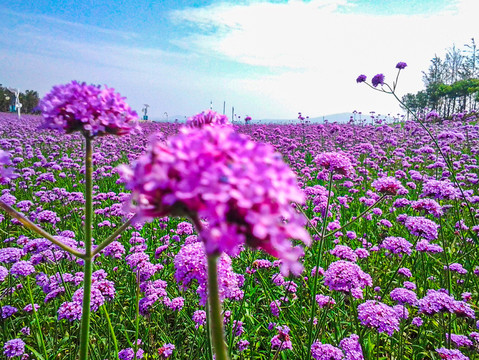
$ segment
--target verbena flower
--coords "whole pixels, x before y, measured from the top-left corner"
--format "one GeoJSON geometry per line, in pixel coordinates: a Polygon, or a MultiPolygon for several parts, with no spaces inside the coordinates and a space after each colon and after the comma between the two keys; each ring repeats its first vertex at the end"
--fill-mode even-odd
{"type": "Polygon", "coordinates": [[[380,332],[384,332],[391,336],[392,336],[394,332],[399,330],[399,317],[393,308],[381,302],[376,301],[372,300],[368,300],[358,306],[358,317],[362,325],[369,327],[376,328],[380,332]]]}
{"type": "Polygon", "coordinates": [[[401,70],[405,68],[406,66],[407,68],[407,64],[404,62],[398,62],[396,66],[397,69],[401,70]]]}
{"type": "Polygon", "coordinates": [[[10,156],[11,156],[9,152],[2,150],[0,150],[0,184],[4,184],[17,176],[14,172],[14,168],[9,166],[13,165],[12,161],[11,163],[10,156]]]}
{"type": "MultiPolygon", "coordinates": [[[[197,292],[200,297],[200,305],[205,305],[207,300],[207,261],[203,243],[194,243],[183,246],[178,253],[174,260],[176,270],[175,275],[177,282],[181,284],[181,289],[186,289],[190,287],[194,279],[198,282],[197,292]]],[[[242,279],[239,275],[234,273],[231,264],[231,260],[228,255],[222,254],[218,261],[218,275],[220,299],[223,300],[227,298],[237,300],[242,299],[244,293],[240,288],[242,284],[242,279]]]]}
{"type": "Polygon", "coordinates": [[[362,269],[356,264],[348,261],[340,260],[339,261],[333,262],[326,271],[324,277],[324,283],[332,290],[344,292],[350,294],[356,298],[363,298],[362,290],[367,286],[372,286],[372,279],[370,275],[362,271],[362,269]]]}
{"type": "Polygon", "coordinates": [[[343,351],[345,355],[345,359],[343,360],[364,360],[364,358],[361,346],[359,342],[359,336],[355,334],[351,334],[350,336],[341,340],[339,345],[340,347],[343,351]]]}
{"type": "Polygon", "coordinates": [[[18,261],[11,266],[10,273],[13,275],[17,278],[20,276],[27,276],[32,274],[36,271],[35,270],[34,266],[28,261],[18,261]]]}
{"type": "Polygon", "coordinates": [[[457,349],[452,350],[441,347],[443,348],[436,349],[436,351],[439,355],[441,359],[450,360],[469,360],[469,357],[465,356],[460,350],[455,350],[457,349]]]}
{"type": "Polygon", "coordinates": [[[4,355],[9,358],[22,356],[25,352],[25,345],[24,341],[18,338],[7,341],[4,345],[4,355]]]}
{"type": "Polygon", "coordinates": [[[373,86],[376,87],[379,85],[384,85],[384,78],[385,78],[383,74],[377,74],[372,78],[372,82],[371,80],[373,86]]]}
{"type": "Polygon", "coordinates": [[[316,360],[340,360],[344,359],[344,355],[342,350],[329,344],[322,344],[318,339],[311,345],[311,356],[316,360]]]}
{"type": "Polygon", "coordinates": [[[187,126],[192,127],[196,127],[200,128],[209,125],[213,126],[217,125],[221,125],[232,126],[228,119],[226,115],[222,115],[216,112],[211,110],[207,110],[202,112],[187,119],[187,126]]]}
{"type": "Polygon", "coordinates": [[[119,135],[124,135],[139,127],[136,123],[137,115],[114,89],[106,87],[102,89],[98,86],[73,81],[68,84],[55,86],[39,103],[38,107],[42,112],[44,120],[43,127],[49,129],[53,129],[71,133],[75,131],[80,131],[85,135],[90,137],[110,134],[119,135]]]}
{"type": "Polygon", "coordinates": [[[173,354],[173,350],[175,350],[175,345],[174,345],[170,343],[166,343],[168,344],[164,344],[161,348],[158,349],[158,353],[161,358],[168,358],[173,354]]]}
{"type": "Polygon", "coordinates": [[[297,185],[295,176],[271,145],[253,142],[249,137],[235,133],[231,127],[208,126],[200,129],[182,128],[179,134],[170,138],[165,142],[157,141],[152,144],[149,150],[134,163],[132,168],[122,167],[119,171],[127,182],[126,187],[131,190],[133,208],[139,216],[148,219],[169,215],[208,219],[208,227],[201,229],[201,236],[208,254],[223,252],[233,255],[237,254],[242,244],[261,249],[282,260],[282,272],[298,274],[303,270],[297,259],[304,253],[300,247],[292,247],[289,238],[296,238],[309,245],[311,236],[305,231],[303,217],[291,207],[291,202],[304,203],[304,196],[297,185]]]}
{"type": "Polygon", "coordinates": [[[416,293],[410,290],[403,288],[395,288],[395,289],[391,291],[390,295],[391,299],[397,302],[402,305],[404,304],[408,304],[412,306],[413,306],[417,305],[418,301],[416,293]]]}
{"type": "Polygon", "coordinates": [[[386,237],[381,244],[381,247],[388,250],[392,253],[401,255],[404,254],[410,255],[413,251],[411,249],[413,245],[405,239],[401,237],[397,237],[389,236],[391,237],[386,237]]]}
{"type": "Polygon", "coordinates": [[[423,237],[428,240],[432,240],[437,239],[438,235],[438,231],[439,225],[432,221],[423,217],[416,217],[410,216],[406,218],[405,225],[412,235],[419,236],[423,237]]]}
{"type": "Polygon", "coordinates": [[[366,81],[367,77],[366,75],[362,74],[358,76],[356,80],[358,82],[356,83],[361,83],[366,81]]]}
{"type": "Polygon", "coordinates": [[[403,186],[401,182],[394,177],[384,177],[376,179],[371,185],[380,193],[388,195],[403,195],[408,194],[408,190],[403,186]]]}
{"type": "Polygon", "coordinates": [[[470,305],[463,301],[458,301],[448,294],[446,290],[442,289],[438,290],[429,289],[425,297],[419,300],[419,312],[431,316],[437,313],[445,312],[454,313],[458,316],[462,317],[466,317],[475,318],[475,314],[473,309],[471,309],[470,305]]]}
{"type": "Polygon", "coordinates": [[[337,152],[323,152],[316,156],[314,160],[317,165],[326,169],[331,172],[340,174],[346,176],[350,176],[354,173],[354,169],[352,164],[349,158],[337,152]]]}

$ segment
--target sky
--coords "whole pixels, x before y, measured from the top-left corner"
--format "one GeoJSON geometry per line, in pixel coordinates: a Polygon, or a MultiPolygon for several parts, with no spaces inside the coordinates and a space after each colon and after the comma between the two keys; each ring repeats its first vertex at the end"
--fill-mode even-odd
{"type": "Polygon", "coordinates": [[[42,97],[55,85],[76,80],[115,88],[139,114],[146,103],[150,118],[159,119],[193,115],[209,108],[221,112],[226,101],[226,114],[231,116],[233,105],[237,116],[250,116],[254,119],[295,119],[299,111],[311,117],[344,112],[360,111],[364,113],[396,114],[402,112],[393,96],[372,90],[365,85],[356,83],[357,76],[364,73],[370,80],[376,73],[383,73],[390,84],[397,77],[396,62],[403,61],[409,65],[400,74],[397,92],[399,96],[423,89],[422,72],[426,70],[435,54],[443,57],[446,50],[454,45],[461,48],[479,35],[476,18],[479,7],[477,0],[310,0],[231,1],[69,0],[9,0],[7,5],[0,5],[0,85],[24,89],[37,90],[42,97]]]}

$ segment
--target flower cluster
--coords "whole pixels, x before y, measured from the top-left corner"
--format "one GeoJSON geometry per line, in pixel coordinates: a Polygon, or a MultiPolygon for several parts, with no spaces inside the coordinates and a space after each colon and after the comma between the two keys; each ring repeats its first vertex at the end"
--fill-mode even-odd
{"type": "Polygon", "coordinates": [[[126,187],[132,191],[131,203],[139,216],[148,219],[167,215],[186,216],[195,221],[208,254],[223,252],[236,256],[243,244],[263,250],[281,259],[283,273],[299,274],[303,268],[297,259],[304,253],[300,247],[292,247],[290,238],[300,239],[306,244],[310,244],[310,237],[303,227],[304,219],[291,207],[291,202],[304,203],[304,195],[297,186],[295,175],[270,145],[253,142],[249,137],[238,134],[230,127],[218,126],[209,126],[201,128],[182,128],[179,134],[169,138],[166,142],[154,141],[149,150],[134,163],[132,169],[124,166],[118,170],[126,181],[126,187]],[[199,224],[198,218],[208,219],[208,226],[204,227],[199,224]]]}
{"type": "Polygon", "coordinates": [[[362,290],[367,286],[372,286],[372,279],[370,275],[362,271],[362,269],[356,264],[348,261],[340,260],[339,261],[333,262],[326,271],[324,277],[324,283],[332,290],[349,293],[356,298],[362,298],[363,296],[362,290]]]}
{"type": "Polygon", "coordinates": [[[369,300],[359,305],[358,306],[358,317],[362,325],[369,327],[376,328],[380,332],[384,332],[391,336],[394,332],[399,330],[399,317],[395,310],[391,307],[381,302],[369,300]]]}
{"type": "Polygon", "coordinates": [[[42,112],[44,120],[43,128],[53,129],[71,133],[75,131],[81,131],[84,135],[89,137],[107,135],[107,134],[122,135],[130,133],[133,129],[137,129],[136,121],[138,116],[129,106],[119,94],[115,92],[113,88],[109,88],[101,89],[101,87],[73,81],[68,84],[55,86],[40,102],[38,107],[42,112]]]}
{"type": "Polygon", "coordinates": [[[342,154],[337,152],[326,152],[318,154],[314,160],[317,165],[326,169],[333,173],[337,173],[349,177],[354,173],[354,168],[349,158],[342,154]]]}

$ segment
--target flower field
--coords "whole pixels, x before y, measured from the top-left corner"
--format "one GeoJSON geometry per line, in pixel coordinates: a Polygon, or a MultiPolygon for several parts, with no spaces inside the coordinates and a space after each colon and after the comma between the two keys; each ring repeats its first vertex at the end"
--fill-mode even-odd
{"type": "MultiPolygon", "coordinates": [[[[447,159],[447,163],[426,131],[415,121],[376,125],[355,124],[231,125],[232,130],[212,129],[182,132],[181,124],[140,122],[141,132],[122,136],[99,136],[92,139],[92,227],[93,249],[136,213],[143,214],[95,256],[92,265],[89,348],[90,359],[212,359],[208,294],[208,253],[222,253],[217,262],[218,291],[222,304],[225,343],[230,359],[479,359],[478,301],[479,277],[479,127],[476,113],[458,114],[451,119],[423,119],[447,159]],[[142,197],[130,193],[156,197],[160,191],[148,181],[151,170],[144,153],[165,168],[169,184],[161,188],[161,196],[167,199],[178,178],[190,176],[204,187],[182,188],[183,203],[199,208],[196,224],[183,208],[156,203],[154,217],[150,208],[142,208],[142,197]],[[232,143],[221,162],[233,169],[228,180],[217,171],[204,175],[201,171],[210,143],[232,143]],[[229,195],[237,201],[224,210],[207,206],[229,195]],[[238,178],[235,189],[241,189],[241,197],[225,191],[224,183],[238,178]],[[200,191],[206,205],[189,203],[194,191],[200,191]],[[212,240],[204,245],[196,229],[204,227],[212,240]],[[186,148],[182,137],[198,138],[186,148]],[[297,176],[290,178],[281,157],[297,176]],[[293,247],[282,238],[292,238],[293,247]]],[[[0,211],[0,356],[21,359],[76,359],[79,351],[84,279],[84,262],[23,225],[4,211],[0,211]]],[[[0,149],[8,153],[2,181],[0,200],[74,250],[85,251],[85,140],[81,133],[61,134],[52,127],[40,130],[41,116],[0,114],[0,149]]],[[[114,135],[124,130],[119,124],[114,135]]]]}

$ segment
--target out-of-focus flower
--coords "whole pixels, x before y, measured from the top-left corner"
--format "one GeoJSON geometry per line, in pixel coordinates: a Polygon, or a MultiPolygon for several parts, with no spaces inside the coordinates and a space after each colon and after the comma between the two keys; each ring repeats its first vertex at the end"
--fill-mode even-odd
{"type": "Polygon", "coordinates": [[[304,218],[291,206],[291,202],[304,203],[304,195],[297,185],[295,175],[271,145],[253,142],[249,137],[236,133],[231,127],[217,126],[208,126],[201,128],[182,128],[179,134],[169,138],[166,142],[156,141],[147,152],[134,163],[132,168],[122,167],[118,170],[126,181],[126,187],[131,190],[133,207],[140,217],[149,219],[167,215],[186,216],[192,219],[206,218],[209,226],[198,229],[208,254],[223,252],[236,256],[244,242],[254,248],[261,249],[282,260],[282,272],[299,274],[303,267],[297,260],[304,252],[299,246],[293,247],[289,238],[301,239],[305,244],[310,244],[310,236],[304,228],[304,218]]]}
{"type": "Polygon", "coordinates": [[[107,134],[122,135],[128,134],[134,129],[138,129],[137,121],[137,114],[129,106],[121,95],[115,92],[113,88],[109,88],[101,89],[101,87],[73,81],[68,84],[55,86],[40,102],[38,107],[41,111],[44,119],[43,128],[59,130],[67,133],[71,133],[75,131],[81,131],[84,135],[89,137],[107,135],[107,134]]]}
{"type": "Polygon", "coordinates": [[[384,85],[384,78],[385,78],[383,74],[376,74],[372,79],[372,84],[375,88],[376,87],[379,85],[384,85]]]}
{"type": "Polygon", "coordinates": [[[25,345],[24,341],[18,338],[7,341],[4,345],[4,355],[9,358],[22,356],[24,354],[25,350],[25,345]]]}
{"type": "Polygon", "coordinates": [[[323,167],[331,172],[334,172],[345,176],[349,176],[354,173],[354,169],[352,164],[348,157],[337,152],[325,152],[317,155],[314,160],[318,166],[323,167]]]}
{"type": "Polygon", "coordinates": [[[226,115],[222,115],[212,110],[208,110],[202,112],[187,119],[187,126],[191,127],[195,127],[199,128],[210,125],[212,126],[219,125],[223,125],[230,126],[232,125],[229,121],[226,115]]]}
{"type": "Polygon", "coordinates": [[[407,68],[407,64],[404,62],[398,62],[396,66],[397,69],[401,70],[405,68],[406,66],[407,68]]]}
{"type": "Polygon", "coordinates": [[[362,74],[358,76],[356,80],[358,82],[356,83],[361,83],[366,81],[367,77],[366,75],[362,74]]]}

